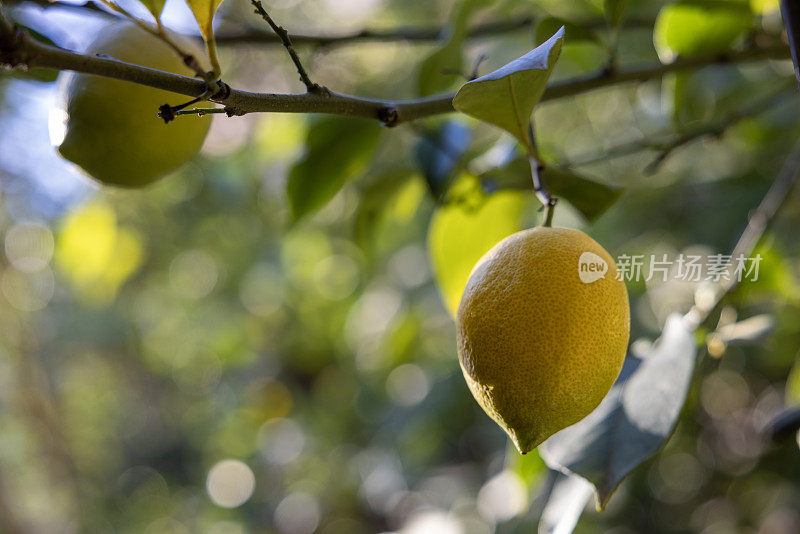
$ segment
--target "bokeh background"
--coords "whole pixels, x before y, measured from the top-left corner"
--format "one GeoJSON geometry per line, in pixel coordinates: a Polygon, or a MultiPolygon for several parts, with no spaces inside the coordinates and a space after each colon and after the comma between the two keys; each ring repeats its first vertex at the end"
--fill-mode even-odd
{"type": "MultiPolygon", "coordinates": [[[[267,113],[215,120],[201,156],[165,180],[140,192],[99,188],[56,154],[47,137],[47,116],[55,95],[54,73],[5,74],[0,81],[0,532],[56,532],[353,534],[381,532],[460,534],[534,531],[541,511],[541,489],[554,477],[534,452],[522,459],[469,395],[458,366],[453,322],[437,287],[428,244],[428,224],[436,212],[464,218],[447,233],[447,243],[471,243],[487,233],[531,225],[538,216],[532,193],[516,190],[509,205],[474,225],[479,209],[452,202],[447,187],[479,178],[509,140],[496,129],[454,116],[374,131],[340,163],[325,147],[363,125],[355,120],[267,113]],[[286,191],[287,176],[300,161],[315,157],[346,168],[348,182],[322,210],[292,223],[286,191]],[[453,164],[435,173],[420,146],[438,137],[457,140],[453,164]],[[310,147],[307,135],[322,128],[332,136],[310,147]]],[[[579,228],[601,242],[612,254],[728,253],[800,135],[800,108],[790,60],[763,61],[710,67],[640,83],[615,86],[540,105],[534,116],[539,147],[547,160],[624,191],[617,202],[591,224],[565,201],[558,206],[555,224],[579,228]],[[722,121],[721,135],[700,136],[678,146],[654,166],[664,147],[649,145],[722,121]],[[631,143],[642,145],[618,158],[613,149],[631,143]]],[[[764,257],[758,282],[743,284],[697,335],[702,348],[695,380],[677,430],[662,452],[627,478],[602,514],[589,505],[575,532],[795,533],[800,531],[800,459],[796,438],[770,442],[760,430],[781,407],[800,402],[800,238],[800,196],[792,197],[757,251],[764,257]],[[736,330],[739,321],[753,316],[770,328],[736,330]]],[[[415,97],[431,85],[458,87],[459,76],[419,70],[442,43],[399,41],[298,48],[314,79],[338,91],[387,98],[415,97]]],[[[277,21],[297,33],[337,33],[369,28],[445,25],[452,19],[453,1],[369,0],[268,0],[265,4],[277,21]]],[[[221,47],[226,81],[237,88],[275,92],[302,91],[283,49],[263,44],[221,47]]],[[[689,310],[698,288],[690,283],[631,282],[632,341],[642,347],[658,336],[668,313],[689,310]]],[[[15,2],[13,16],[64,47],[84,47],[108,17],[81,10],[15,2]]],[[[471,23],[536,16],[564,16],[579,28],[599,20],[593,2],[486,2],[471,15],[471,23]]],[[[468,40],[462,48],[464,72],[483,54],[482,73],[520,55],[542,40],[535,23],[501,35],[468,40]]],[[[632,2],[617,54],[623,66],[658,62],[652,33],[661,2],[632,2]]],[[[595,72],[608,62],[607,39],[584,38],[568,27],[566,45],[553,77],[557,80],[595,72]]],[[[730,45],[735,50],[759,39],[780,39],[781,24],[776,1],[739,2],[747,30],[730,45]]],[[[245,0],[226,0],[218,16],[226,29],[261,25],[245,0]]],[[[179,30],[194,32],[186,7],[169,0],[166,19],[179,30]]]]}

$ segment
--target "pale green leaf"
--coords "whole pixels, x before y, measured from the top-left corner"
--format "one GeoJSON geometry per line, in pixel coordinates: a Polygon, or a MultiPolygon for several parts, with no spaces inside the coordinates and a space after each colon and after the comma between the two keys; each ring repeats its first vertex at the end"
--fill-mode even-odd
{"type": "Polygon", "coordinates": [[[508,442],[506,456],[506,468],[517,475],[523,482],[528,489],[532,488],[541,480],[543,476],[548,470],[546,465],[539,455],[536,449],[524,455],[519,454],[510,439],[508,442]]]}
{"type": "Polygon", "coordinates": [[[197,20],[202,36],[208,41],[213,38],[213,33],[212,24],[213,18],[222,0],[186,0],[188,5],[197,20]]]}
{"type": "Polygon", "coordinates": [[[563,26],[547,41],[523,56],[486,75],[464,84],[454,98],[453,105],[458,110],[495,125],[511,133],[533,152],[533,148],[528,135],[531,113],[543,94],[549,77],[560,53],[563,41],[564,29],[563,26]]]}
{"type": "Polygon", "coordinates": [[[524,207],[530,203],[531,194],[518,191],[501,191],[488,196],[477,193],[478,198],[465,200],[443,206],[434,213],[429,227],[428,238],[428,247],[436,282],[448,310],[455,317],[460,300],[470,274],[477,261],[499,241],[519,230],[521,217],[524,207]]]}
{"type": "Polygon", "coordinates": [[[721,4],[676,3],[664,6],[657,16],[653,36],[656,49],[662,62],[671,62],[677,55],[688,56],[708,56],[724,52],[753,25],[752,16],[746,4],[721,3],[721,4]]]}

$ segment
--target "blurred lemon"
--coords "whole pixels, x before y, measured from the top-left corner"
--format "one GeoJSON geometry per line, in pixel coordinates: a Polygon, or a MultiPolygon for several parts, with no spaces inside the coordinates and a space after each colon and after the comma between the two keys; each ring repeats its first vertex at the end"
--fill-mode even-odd
{"type": "Polygon", "coordinates": [[[513,234],[496,245],[475,266],[465,289],[457,314],[458,349],[461,366],[470,390],[483,409],[507,432],[521,453],[530,451],[551,435],[588,415],[607,394],[622,368],[629,336],[629,302],[624,282],[615,279],[616,269],[613,259],[600,245],[582,232],[570,229],[537,227],[513,234]]]}
{"type": "MultiPolygon", "coordinates": [[[[144,186],[177,169],[198,152],[209,129],[210,117],[185,116],[166,124],[157,116],[158,107],[177,98],[173,93],[114,79],[70,72],[60,74],[58,84],[58,104],[50,113],[50,137],[62,156],[81,167],[87,174],[101,183],[127,187],[144,186]]],[[[87,54],[103,54],[120,60],[169,72],[187,74],[187,69],[178,55],[161,40],[129,22],[116,22],[106,27],[89,47],[87,54]]],[[[178,42],[198,58],[204,57],[201,51],[190,43],[178,42]]]]}

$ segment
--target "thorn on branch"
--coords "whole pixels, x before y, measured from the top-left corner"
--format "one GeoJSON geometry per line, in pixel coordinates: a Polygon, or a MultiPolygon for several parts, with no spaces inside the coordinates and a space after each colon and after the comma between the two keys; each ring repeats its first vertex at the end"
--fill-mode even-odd
{"type": "Polygon", "coordinates": [[[488,55],[482,53],[476,60],[471,73],[468,79],[468,81],[476,80],[479,76],[479,69],[481,64],[487,59],[488,59],[488,55]]]}

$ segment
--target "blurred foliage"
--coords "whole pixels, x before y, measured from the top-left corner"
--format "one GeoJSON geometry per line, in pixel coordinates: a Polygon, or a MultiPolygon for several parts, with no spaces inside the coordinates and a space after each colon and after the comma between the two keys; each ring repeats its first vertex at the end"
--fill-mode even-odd
{"type": "MultiPolygon", "coordinates": [[[[458,367],[451,314],[472,265],[498,238],[537,221],[536,200],[520,188],[531,178],[506,169],[508,136],[467,119],[453,129],[437,118],[386,130],[354,119],[269,114],[215,119],[203,156],[162,182],[140,192],[96,188],[55,156],[46,141],[46,108],[51,103],[52,83],[2,73],[0,74],[0,140],[0,531],[42,532],[358,534],[363,532],[446,533],[532,532],[551,477],[537,453],[519,457],[470,396],[458,367]],[[441,154],[442,147],[455,146],[456,162],[441,154]]],[[[692,532],[793,533],[800,530],[800,458],[796,439],[768,442],[761,430],[785,405],[800,400],[799,199],[795,193],[757,252],[763,256],[759,281],[742,285],[702,329],[698,365],[677,429],[663,450],[624,481],[602,513],[586,510],[575,532],[692,532]],[[730,333],[744,319],[765,315],[774,321],[770,334],[752,339],[730,333]]],[[[626,254],[728,253],[800,133],[797,98],[787,98],[755,116],[736,122],[720,137],[703,137],[672,150],[652,174],[642,172],[662,152],[656,147],[565,169],[615,194],[602,201],[563,192],[554,224],[584,229],[615,256],[626,254]],[[582,214],[601,203],[605,209],[594,221],[582,214]]],[[[538,151],[553,168],[609,153],[614,147],[673,131],[677,134],[737,110],[794,75],[787,61],[764,61],[686,72],[677,92],[672,80],[621,85],[542,104],[535,111],[538,151]]],[[[446,31],[437,44],[373,43],[326,49],[297,48],[316,80],[337,90],[384,97],[409,97],[428,91],[414,73],[456,33],[446,31]]],[[[476,2],[469,23],[533,14],[566,23],[566,39],[554,80],[594,73],[604,67],[614,41],[604,22],[614,1],[476,2]]],[[[266,5],[284,27],[300,32],[450,23],[459,6],[454,2],[303,0],[266,5]]],[[[703,294],[702,285],[657,279],[630,283],[633,351],[643,354],[670,314],[685,311],[703,294]]],[[[278,92],[297,89],[297,74],[279,47],[220,48],[225,77],[233,86],[278,92]]],[[[663,3],[629,0],[621,13],[617,62],[634,65],[658,62],[652,29],[663,3]]],[[[480,72],[487,73],[535,46],[533,28],[490,38],[464,41],[460,58],[430,68],[462,70],[487,54],[480,72]]],[[[781,28],[775,1],[738,2],[723,47],[742,48],[751,40],[775,39],[781,28]]],[[[61,44],[89,32],[71,16],[52,8],[35,29],[61,44]]],[[[217,18],[256,26],[249,1],[225,0],[217,18]]],[[[688,17],[678,28],[689,39],[666,43],[675,53],[705,30],[706,18],[688,17]]],[[[185,21],[170,1],[163,19],[185,21]]]]}

